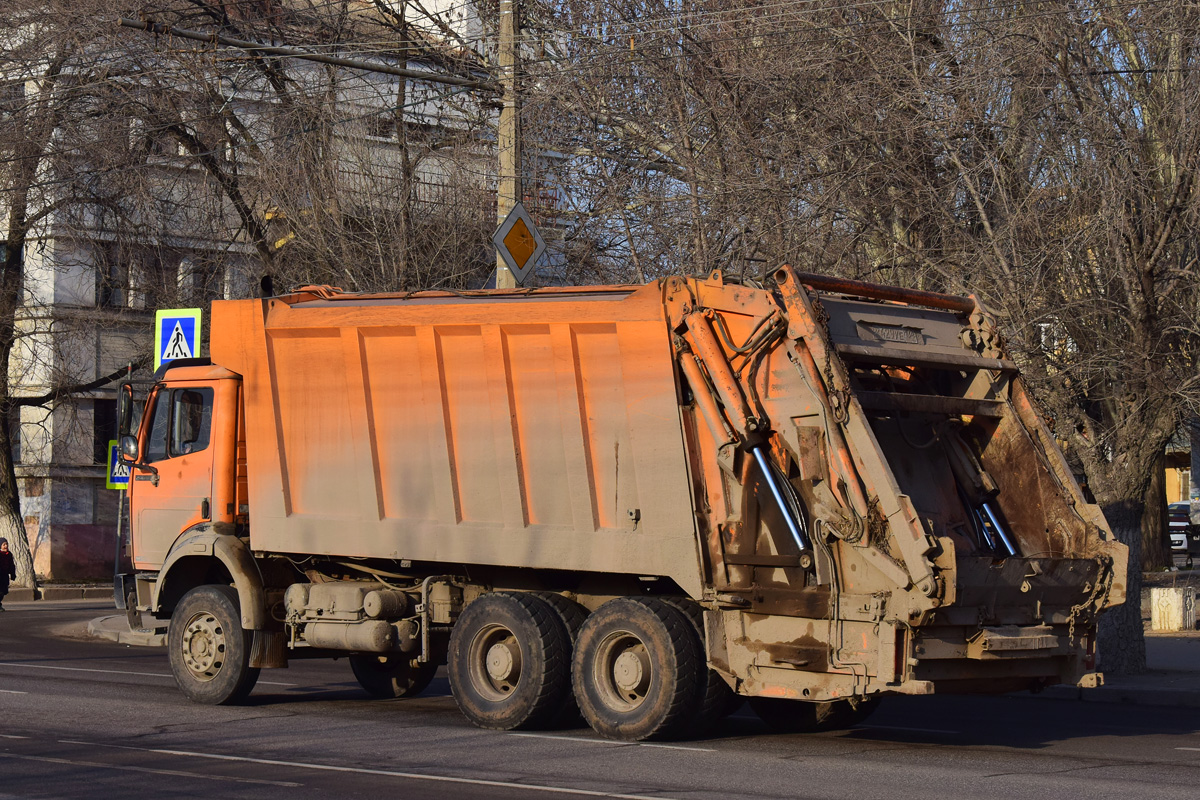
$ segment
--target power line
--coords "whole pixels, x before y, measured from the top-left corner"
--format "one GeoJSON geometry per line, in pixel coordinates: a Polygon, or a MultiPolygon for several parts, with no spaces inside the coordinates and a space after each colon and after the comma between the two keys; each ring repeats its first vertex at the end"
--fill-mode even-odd
{"type": "Polygon", "coordinates": [[[398,77],[501,93],[503,88],[492,82],[413,70],[377,63],[312,53],[297,48],[265,44],[226,37],[215,33],[206,33],[177,28],[161,23],[120,18],[120,26],[137,29],[160,35],[171,36],[241,49],[254,54],[288,57],[352,69],[383,73],[398,77]]]}

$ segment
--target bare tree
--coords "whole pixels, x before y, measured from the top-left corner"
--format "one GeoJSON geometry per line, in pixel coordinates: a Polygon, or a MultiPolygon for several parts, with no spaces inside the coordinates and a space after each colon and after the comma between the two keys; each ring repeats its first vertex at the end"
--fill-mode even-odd
{"type": "MultiPolygon", "coordinates": [[[[0,283],[0,356],[8,377],[0,396],[0,531],[13,545],[23,583],[36,580],[20,507],[12,425],[22,408],[43,407],[50,416],[65,413],[69,397],[87,393],[125,372],[155,308],[205,304],[214,297],[246,294],[262,273],[276,273],[279,287],[321,281],[361,290],[480,286],[491,269],[487,243],[494,214],[486,126],[490,111],[467,93],[375,76],[236,50],[189,47],[120,29],[108,5],[55,0],[17,0],[0,11],[5,60],[0,66],[0,206],[4,215],[0,283]],[[133,337],[115,354],[77,345],[113,324],[114,315],[126,321],[133,337]],[[53,292],[69,282],[70,298],[53,292]]],[[[142,6],[142,14],[252,40],[293,43],[384,60],[414,60],[427,69],[478,70],[478,54],[430,21],[407,41],[394,41],[422,11],[416,0],[391,17],[357,2],[214,3],[167,0],[142,6]]],[[[38,430],[26,412],[26,434],[38,430]]]]}
{"type": "Polygon", "coordinates": [[[101,147],[104,142],[121,141],[121,122],[108,115],[108,80],[117,71],[104,33],[86,19],[101,6],[45,0],[15,0],[0,9],[0,44],[6,56],[0,68],[0,243],[0,359],[6,378],[0,385],[0,413],[7,423],[0,427],[0,532],[12,545],[20,584],[37,586],[33,560],[21,512],[14,452],[19,447],[20,425],[22,410],[41,408],[40,419],[70,400],[104,386],[128,369],[102,371],[95,362],[76,359],[66,342],[95,332],[98,319],[85,308],[91,301],[91,279],[75,274],[61,253],[45,251],[48,240],[62,236],[74,217],[120,206],[121,189],[97,177],[127,167],[125,147],[101,147]],[[72,308],[69,313],[55,310],[55,305],[72,308]]]}
{"type": "Polygon", "coordinates": [[[1014,348],[1062,440],[1067,443],[1119,538],[1131,546],[1130,602],[1104,619],[1104,668],[1116,672],[1145,668],[1138,601],[1147,491],[1167,439],[1200,397],[1200,274],[1196,258],[1196,161],[1200,146],[1197,10],[1181,1],[1136,8],[1101,2],[1079,6],[964,6],[949,3],[764,5],[733,0],[715,3],[628,0],[614,4],[574,0],[545,11],[564,34],[536,74],[544,91],[526,128],[575,158],[573,181],[591,204],[579,217],[599,257],[616,268],[712,270],[754,275],[765,262],[789,261],[805,269],[978,295],[1005,320],[1014,348]]]}
{"type": "MultiPolygon", "coordinates": [[[[278,286],[326,282],[352,290],[415,289],[433,286],[478,287],[486,277],[491,168],[486,133],[490,113],[477,96],[460,89],[226,48],[213,51],[160,47],[141,56],[159,69],[152,80],[160,92],[132,86],[129,99],[134,114],[176,142],[182,156],[206,171],[238,224],[237,237],[253,246],[263,272],[273,273],[278,286]]],[[[446,21],[416,1],[368,4],[350,1],[269,3],[269,10],[216,3],[169,1],[145,3],[142,13],[158,22],[217,32],[243,40],[299,45],[352,57],[359,52],[382,63],[469,74],[479,68],[479,57],[446,21]]]]}

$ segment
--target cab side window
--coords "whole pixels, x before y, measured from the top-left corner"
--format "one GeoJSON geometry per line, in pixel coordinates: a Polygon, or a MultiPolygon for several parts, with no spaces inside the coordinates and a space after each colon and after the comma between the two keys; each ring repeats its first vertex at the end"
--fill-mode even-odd
{"type": "Polygon", "coordinates": [[[172,424],[169,453],[173,457],[203,451],[208,446],[210,433],[213,398],[213,390],[205,387],[200,389],[178,389],[172,391],[172,424]]]}
{"type": "Polygon", "coordinates": [[[214,392],[211,388],[190,389],[162,389],[156,395],[146,447],[145,462],[150,463],[202,451],[209,445],[214,392]]]}

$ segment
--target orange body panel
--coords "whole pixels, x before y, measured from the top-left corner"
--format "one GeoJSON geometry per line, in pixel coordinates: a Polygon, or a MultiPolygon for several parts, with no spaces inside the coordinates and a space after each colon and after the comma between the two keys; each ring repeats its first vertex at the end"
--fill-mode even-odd
{"type": "Polygon", "coordinates": [[[673,358],[659,292],[654,285],[638,290],[605,290],[540,298],[416,299],[397,301],[217,302],[213,306],[211,349],[213,360],[243,376],[251,546],[255,551],[386,558],[670,576],[689,593],[699,594],[698,557],[673,358]]]}

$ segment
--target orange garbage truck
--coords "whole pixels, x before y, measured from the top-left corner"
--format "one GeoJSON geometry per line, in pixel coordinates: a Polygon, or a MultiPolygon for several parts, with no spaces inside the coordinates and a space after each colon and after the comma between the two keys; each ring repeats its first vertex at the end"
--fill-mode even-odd
{"type": "Polygon", "coordinates": [[[444,663],[458,708],[479,727],[510,729],[555,725],[575,709],[602,736],[628,740],[696,736],[743,696],[770,726],[797,731],[851,725],[886,695],[993,692],[1099,682],[1094,665],[1097,615],[1124,600],[1127,553],[1075,480],[986,310],[975,299],[803,274],[782,266],[764,287],[712,276],[664,278],[648,285],[360,295],[314,285],[268,299],[213,303],[209,358],[169,361],[157,372],[136,427],[133,389],[123,386],[118,406],[122,456],[130,467],[131,573],[118,576],[117,597],[133,613],[169,616],[169,661],[182,692],[199,703],[235,703],[249,694],[262,668],[286,667],[293,658],[346,658],[360,685],[373,696],[402,697],[420,693],[444,663]]]}

